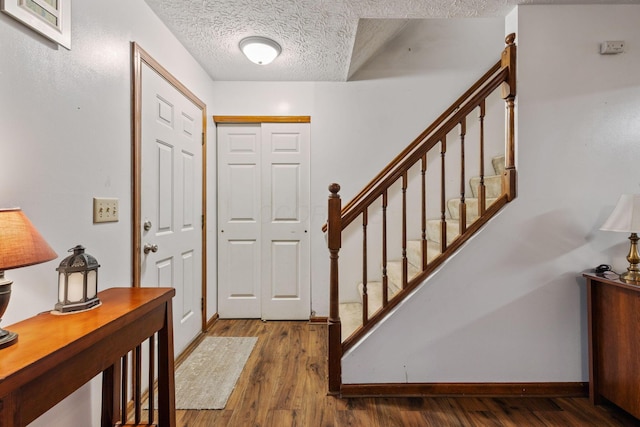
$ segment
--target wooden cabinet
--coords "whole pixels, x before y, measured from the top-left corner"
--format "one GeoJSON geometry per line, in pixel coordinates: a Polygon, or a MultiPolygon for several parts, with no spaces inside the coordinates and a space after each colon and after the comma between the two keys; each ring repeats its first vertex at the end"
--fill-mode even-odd
{"type": "Polygon", "coordinates": [[[7,327],[19,335],[18,342],[13,346],[0,350],[0,427],[25,426],[101,372],[103,377],[102,427],[120,425],[122,411],[122,357],[156,332],[158,339],[158,426],[175,427],[174,366],[171,300],[175,293],[174,288],[112,288],[99,293],[101,306],[85,312],[63,315],[44,313],[7,327]]]}
{"type": "Polygon", "coordinates": [[[617,276],[609,273],[610,279],[603,275],[583,274],[587,281],[588,320],[590,381],[589,386],[589,395],[593,404],[600,404],[604,398],[625,410],[637,418],[640,418],[640,286],[630,285],[617,280],[617,276]]]}

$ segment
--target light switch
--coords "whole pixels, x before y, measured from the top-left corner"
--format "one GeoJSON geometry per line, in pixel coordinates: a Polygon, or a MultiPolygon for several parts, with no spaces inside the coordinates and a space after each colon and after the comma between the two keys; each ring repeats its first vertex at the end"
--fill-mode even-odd
{"type": "Polygon", "coordinates": [[[93,198],[93,223],[113,222],[117,222],[119,219],[119,213],[118,198],[99,198],[95,197],[97,198],[93,198]]]}

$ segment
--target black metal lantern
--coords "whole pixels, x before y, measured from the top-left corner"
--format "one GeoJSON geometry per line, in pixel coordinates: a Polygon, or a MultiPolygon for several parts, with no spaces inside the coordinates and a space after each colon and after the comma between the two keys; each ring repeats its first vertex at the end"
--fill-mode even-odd
{"type": "Polygon", "coordinates": [[[68,251],[74,253],[62,261],[57,269],[59,276],[58,284],[59,288],[58,302],[55,306],[55,310],[63,313],[89,309],[101,303],[97,297],[97,285],[98,283],[97,272],[99,265],[96,259],[92,256],[85,253],[85,249],[82,245],[78,245],[68,251]]]}

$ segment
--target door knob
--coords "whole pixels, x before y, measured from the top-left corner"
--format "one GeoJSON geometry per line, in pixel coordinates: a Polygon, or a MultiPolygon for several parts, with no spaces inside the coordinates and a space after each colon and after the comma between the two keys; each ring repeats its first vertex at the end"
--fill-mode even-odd
{"type": "Polygon", "coordinates": [[[156,244],[152,244],[148,243],[144,245],[144,253],[147,254],[150,252],[156,253],[158,250],[158,245],[156,244]]]}
{"type": "Polygon", "coordinates": [[[149,231],[152,227],[152,224],[150,220],[146,220],[143,226],[145,231],[149,231]]]}

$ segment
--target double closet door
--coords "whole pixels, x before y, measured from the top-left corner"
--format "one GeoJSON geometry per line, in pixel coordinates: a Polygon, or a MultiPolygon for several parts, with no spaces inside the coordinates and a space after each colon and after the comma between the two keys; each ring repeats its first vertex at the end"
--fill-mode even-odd
{"type": "Polygon", "coordinates": [[[310,174],[310,123],[255,123],[251,124],[219,124],[217,130],[218,162],[218,312],[221,318],[260,318],[266,320],[283,320],[308,319],[310,315],[310,255],[309,232],[310,214],[309,210],[310,174]]]}

